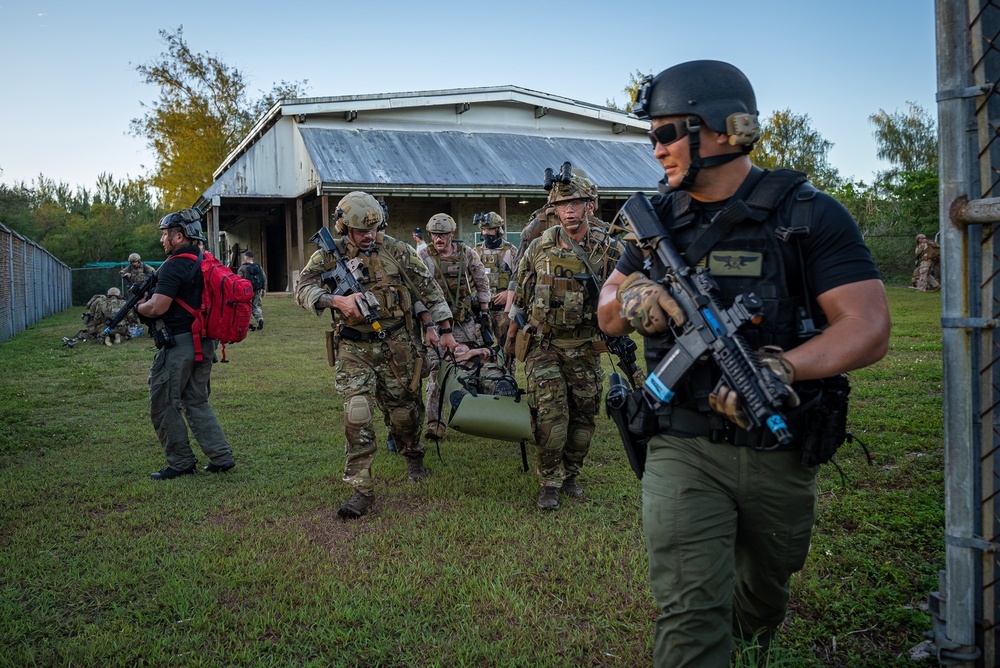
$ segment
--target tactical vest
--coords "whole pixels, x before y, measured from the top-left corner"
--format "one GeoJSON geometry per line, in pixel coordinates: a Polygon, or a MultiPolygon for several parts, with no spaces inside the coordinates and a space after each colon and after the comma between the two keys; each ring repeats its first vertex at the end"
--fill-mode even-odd
{"type": "Polygon", "coordinates": [[[434,277],[441,287],[447,302],[457,322],[466,322],[471,316],[471,298],[472,292],[468,275],[464,243],[457,240],[453,242],[455,247],[451,255],[444,257],[439,255],[434,245],[428,245],[427,250],[429,255],[433,258],[434,270],[434,277]]]}
{"type": "Polygon", "coordinates": [[[541,334],[553,333],[555,337],[576,332],[576,338],[590,330],[597,331],[596,302],[588,293],[586,284],[574,277],[579,274],[590,275],[596,271],[594,278],[598,291],[617,260],[618,253],[614,253],[615,243],[602,228],[590,227],[583,248],[589,254],[586,262],[571,248],[563,248],[558,242],[558,235],[561,228],[557,227],[546,231],[538,242],[540,251],[534,260],[532,268],[536,278],[531,300],[527,305],[528,315],[534,321],[543,325],[541,334]],[[582,332],[578,331],[580,327],[587,328],[582,332]]]}
{"type": "Polygon", "coordinates": [[[489,249],[482,243],[476,246],[476,251],[485,268],[492,295],[508,289],[513,268],[506,266],[501,260],[510,250],[512,257],[516,252],[516,248],[506,241],[499,249],[489,249]]]}
{"type": "MultiPolygon", "coordinates": [[[[400,274],[401,270],[399,263],[392,258],[393,244],[403,243],[379,234],[371,251],[356,254],[364,266],[364,276],[358,281],[378,299],[380,322],[384,329],[391,329],[402,319],[410,317],[413,304],[410,292],[400,274]]],[[[362,332],[371,332],[374,328],[362,319],[349,319],[337,309],[331,309],[335,323],[349,327],[362,332]]],[[[335,242],[345,258],[350,258],[355,249],[348,247],[343,237],[335,242]]],[[[331,255],[331,260],[323,266],[324,270],[334,269],[337,263],[336,258],[331,255]]]]}
{"type": "MultiPolygon", "coordinates": [[[[687,192],[680,191],[653,198],[653,204],[661,220],[671,233],[675,245],[688,263],[706,267],[718,285],[717,299],[723,307],[729,307],[738,295],[752,292],[763,300],[763,319],[759,325],[748,325],[740,331],[752,351],[770,343],[787,350],[800,344],[825,325],[821,310],[805,289],[800,244],[807,235],[813,199],[818,191],[805,182],[804,174],[788,170],[763,173],[748,195],[732,202],[743,214],[730,217],[725,231],[708,232],[715,237],[700,259],[690,257],[693,248],[706,229],[720,223],[709,223],[687,192]],[[741,200],[747,207],[738,207],[741,200]]],[[[677,393],[685,398],[686,407],[701,411],[707,410],[707,397],[718,381],[720,373],[711,360],[705,360],[685,377],[683,390],[677,393]]],[[[648,368],[652,369],[673,344],[672,335],[646,338],[645,355],[648,368]]],[[[666,269],[653,254],[648,257],[650,279],[662,280],[666,269]]]]}

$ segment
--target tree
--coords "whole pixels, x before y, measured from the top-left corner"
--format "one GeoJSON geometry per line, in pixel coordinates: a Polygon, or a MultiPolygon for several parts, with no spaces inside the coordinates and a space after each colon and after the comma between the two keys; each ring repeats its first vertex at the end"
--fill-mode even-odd
{"type": "Polygon", "coordinates": [[[896,111],[891,113],[881,109],[876,113],[869,116],[869,120],[875,127],[874,134],[877,144],[877,156],[892,163],[892,167],[879,176],[881,181],[893,181],[903,172],[917,172],[923,170],[936,170],[938,158],[938,145],[935,119],[919,105],[913,102],[907,102],[908,108],[907,112],[896,111]]]}
{"type": "Polygon", "coordinates": [[[614,98],[606,99],[606,107],[626,113],[631,113],[634,106],[637,94],[641,86],[644,76],[640,70],[637,69],[629,75],[629,82],[621,92],[626,93],[627,104],[623,107],[619,106],[614,98]]]}
{"type": "Polygon", "coordinates": [[[828,154],[834,143],[823,138],[819,132],[812,128],[809,116],[795,114],[789,109],[775,111],[761,123],[761,136],[751,155],[751,160],[759,167],[769,169],[786,168],[804,172],[816,187],[825,191],[835,188],[843,182],[837,169],[828,162],[828,154]]]}
{"type": "Polygon", "coordinates": [[[271,91],[254,100],[248,95],[246,79],[241,71],[226,64],[213,55],[193,53],[184,39],[182,25],[174,32],[158,31],[167,48],[157,61],[135,67],[145,82],[159,87],[159,98],[144,108],[148,109],[143,117],[131,120],[130,131],[134,136],[146,138],[156,157],[156,164],[149,182],[161,191],[163,203],[168,208],[173,209],[191,205],[212,184],[212,173],[248,132],[259,117],[279,99],[302,96],[308,82],[282,82],[273,86],[271,91]]]}

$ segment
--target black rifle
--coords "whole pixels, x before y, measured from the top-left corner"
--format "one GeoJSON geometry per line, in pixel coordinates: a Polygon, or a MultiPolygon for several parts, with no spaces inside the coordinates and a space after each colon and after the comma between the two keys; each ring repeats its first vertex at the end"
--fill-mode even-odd
{"type": "Polygon", "coordinates": [[[103,331],[100,336],[107,336],[111,330],[119,325],[127,316],[129,312],[135,308],[139,301],[149,294],[155,286],[157,277],[155,272],[150,274],[142,284],[133,284],[128,290],[131,296],[116,313],[106,320],[106,327],[103,331]]]}
{"type": "Polygon", "coordinates": [[[380,304],[374,294],[364,288],[361,279],[365,278],[365,269],[360,259],[354,258],[347,260],[339,250],[328,228],[322,226],[310,239],[326,252],[336,256],[337,264],[334,269],[321,274],[321,281],[330,287],[334,296],[353,296],[367,324],[371,324],[375,332],[381,336],[382,327],[378,320],[380,304]]]}
{"type": "Polygon", "coordinates": [[[781,447],[790,444],[793,437],[780,410],[791,392],[769,368],[762,367],[738,331],[749,322],[759,322],[762,302],[754,293],[738,295],[729,309],[722,308],[715,297],[719,287],[706,269],[689,267],[671,242],[648,198],[642,193],[634,193],[617,214],[634,233],[640,246],[653,250],[667,270],[663,283],[685,314],[685,322],[682,326],[671,325],[676,342],[646,380],[643,390],[647,401],[654,408],[662,402],[667,403],[673,398],[676,385],[703,355],[711,355],[722,372],[724,383],[741,397],[749,426],[755,429],[767,425],[781,447]]]}

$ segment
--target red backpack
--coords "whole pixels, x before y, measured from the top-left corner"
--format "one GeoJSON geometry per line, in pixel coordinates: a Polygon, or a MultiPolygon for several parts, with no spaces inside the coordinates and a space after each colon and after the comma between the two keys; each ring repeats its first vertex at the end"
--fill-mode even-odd
{"type": "Polygon", "coordinates": [[[180,299],[174,299],[195,318],[192,327],[196,361],[202,361],[201,337],[219,340],[222,344],[222,362],[226,361],[225,344],[243,341],[248,334],[254,293],[251,281],[238,276],[207,251],[202,251],[199,256],[188,253],[171,256],[187,258],[199,263],[204,285],[202,296],[201,308],[196,310],[180,299]]]}

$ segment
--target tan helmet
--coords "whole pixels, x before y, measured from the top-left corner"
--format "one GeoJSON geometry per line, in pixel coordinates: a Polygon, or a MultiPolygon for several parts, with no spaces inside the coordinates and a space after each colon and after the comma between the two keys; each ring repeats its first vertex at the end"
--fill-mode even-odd
{"type": "Polygon", "coordinates": [[[141,261],[141,256],[137,253],[131,253],[128,258],[129,263],[130,262],[135,261],[141,261]]]}
{"type": "Polygon", "coordinates": [[[367,231],[377,229],[384,221],[385,215],[382,205],[370,194],[360,191],[352,191],[340,200],[332,216],[336,232],[342,234],[346,233],[348,228],[367,231]]]}
{"type": "Polygon", "coordinates": [[[582,176],[574,173],[571,177],[569,183],[556,182],[552,184],[548,199],[548,204],[554,204],[558,202],[576,199],[582,199],[592,201],[596,201],[597,188],[586,176],[582,176]]]}
{"type": "Polygon", "coordinates": [[[473,219],[473,222],[482,229],[499,229],[503,230],[505,221],[499,214],[491,211],[487,213],[476,213],[473,219]]]}
{"type": "Polygon", "coordinates": [[[444,234],[456,232],[457,226],[452,217],[443,213],[438,213],[431,217],[425,227],[426,231],[433,234],[444,234]]]}
{"type": "Polygon", "coordinates": [[[116,287],[112,287],[107,291],[106,296],[111,297],[120,297],[121,295],[120,289],[116,287]]]}

